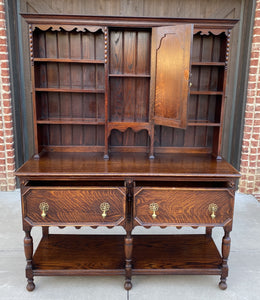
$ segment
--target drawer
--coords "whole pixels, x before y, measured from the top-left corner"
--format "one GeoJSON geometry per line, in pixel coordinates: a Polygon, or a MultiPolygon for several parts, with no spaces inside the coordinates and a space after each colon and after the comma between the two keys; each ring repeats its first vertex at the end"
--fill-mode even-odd
{"type": "Polygon", "coordinates": [[[134,206],[134,211],[135,225],[141,225],[145,226],[158,225],[162,226],[173,225],[218,225],[224,225],[233,218],[233,209],[234,195],[226,188],[166,188],[140,187],[135,193],[134,206]]]}
{"type": "Polygon", "coordinates": [[[113,226],[118,225],[124,220],[125,212],[125,187],[92,187],[38,187],[31,187],[23,194],[23,217],[32,225],[76,225],[98,225],[113,226]]]}

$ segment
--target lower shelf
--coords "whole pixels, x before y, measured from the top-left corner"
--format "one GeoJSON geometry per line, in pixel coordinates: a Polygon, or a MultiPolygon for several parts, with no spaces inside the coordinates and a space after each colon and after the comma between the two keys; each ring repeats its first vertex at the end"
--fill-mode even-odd
{"type": "MultiPolygon", "coordinates": [[[[33,257],[33,275],[120,275],[124,274],[125,257],[124,256],[124,235],[73,235],[52,234],[42,239],[33,257]]],[[[212,274],[216,275],[221,274],[221,258],[213,240],[205,235],[135,235],[133,238],[133,275],[142,274],[212,274]]]]}

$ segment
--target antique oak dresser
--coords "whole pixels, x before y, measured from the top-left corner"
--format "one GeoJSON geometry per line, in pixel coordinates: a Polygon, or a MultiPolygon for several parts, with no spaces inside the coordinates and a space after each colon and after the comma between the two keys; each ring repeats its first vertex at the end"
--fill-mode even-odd
{"type": "Polygon", "coordinates": [[[141,274],[193,274],[220,275],[219,287],[225,290],[228,273],[228,259],[230,248],[230,232],[232,228],[235,185],[240,174],[221,157],[221,147],[228,65],[230,33],[237,20],[185,19],[47,15],[24,14],[29,30],[34,128],[35,156],[17,170],[21,185],[23,229],[25,233],[24,245],[26,260],[27,289],[31,291],[35,288],[33,276],[84,275],[125,275],[125,289],[132,289],[131,276],[141,274]],[[115,227],[120,226],[124,229],[125,235],[49,234],[50,226],[66,227],[99,226],[115,227]],[[136,225],[148,228],[153,226],[205,227],[205,234],[151,235],[148,230],[146,235],[131,234],[136,225]],[[221,254],[217,249],[211,234],[215,226],[224,228],[221,254]],[[35,226],[42,226],[42,239],[34,252],[31,230],[35,226]]]}

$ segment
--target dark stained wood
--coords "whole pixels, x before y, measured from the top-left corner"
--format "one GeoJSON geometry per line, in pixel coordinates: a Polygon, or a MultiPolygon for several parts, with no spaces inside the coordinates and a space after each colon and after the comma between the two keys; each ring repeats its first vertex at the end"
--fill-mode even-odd
{"type": "MultiPolygon", "coordinates": [[[[24,15],[29,25],[30,55],[32,82],[33,113],[35,136],[35,156],[16,171],[21,183],[23,227],[26,234],[25,243],[27,288],[32,291],[34,287],[33,279],[34,275],[125,275],[125,290],[132,288],[132,274],[202,274],[221,275],[220,288],[225,288],[228,271],[227,261],[230,248],[229,234],[232,229],[235,183],[240,174],[221,157],[224,102],[226,90],[230,32],[236,20],[217,20],[189,19],[87,16],[24,15]],[[48,232],[49,226],[74,226],[77,230],[82,226],[106,226],[110,228],[120,225],[125,229],[125,235],[53,235],[48,232]],[[148,228],[155,226],[175,226],[180,230],[182,226],[207,227],[204,235],[186,235],[166,236],[132,235],[133,228],[138,225],[148,228]],[[211,237],[212,228],[218,226],[225,229],[221,257],[211,237]],[[42,227],[43,237],[34,255],[32,238],[30,234],[32,225],[42,227]]],[[[141,14],[142,3],[136,5],[141,14]]]]}
{"type": "Polygon", "coordinates": [[[24,246],[24,250],[27,264],[26,265],[26,272],[27,282],[27,287],[26,287],[28,291],[33,291],[35,287],[35,286],[33,278],[33,267],[32,263],[33,249],[33,241],[30,233],[31,231],[31,229],[27,230],[25,230],[24,246]]]}
{"type": "Polygon", "coordinates": [[[118,188],[94,187],[88,188],[84,187],[78,188],[58,188],[39,187],[30,189],[24,194],[23,199],[25,206],[24,215],[27,221],[28,222],[33,225],[53,225],[58,224],[62,226],[68,224],[79,225],[99,225],[102,221],[104,226],[120,225],[124,221],[125,209],[125,193],[123,189],[118,188]],[[104,202],[109,203],[110,207],[105,218],[102,217],[102,212],[99,206],[104,202]],[[49,208],[44,219],[41,215],[42,212],[39,207],[42,202],[47,203],[49,208]]]}
{"type": "Polygon", "coordinates": [[[212,239],[204,235],[198,235],[193,235],[134,235],[133,238],[134,243],[133,248],[133,274],[210,274],[214,274],[216,275],[221,273],[221,257],[212,239]]]}
{"type": "Polygon", "coordinates": [[[211,178],[214,180],[218,178],[239,178],[239,172],[224,160],[218,161],[209,154],[177,154],[173,155],[167,154],[158,154],[153,161],[150,161],[147,154],[139,153],[112,153],[109,161],[104,161],[102,153],[78,153],[75,155],[72,153],[55,153],[47,152],[42,154],[40,160],[29,159],[21,168],[17,170],[16,175],[20,177],[39,177],[43,176],[58,177],[71,177],[80,178],[78,177],[93,178],[104,177],[108,178],[119,177],[124,178],[128,176],[140,178],[149,178],[154,177],[157,181],[160,177],[161,179],[178,177],[187,178],[211,178]]]}
{"type": "Polygon", "coordinates": [[[187,103],[189,87],[190,61],[190,57],[192,34],[192,25],[177,25],[179,26],[157,27],[153,28],[152,33],[152,54],[151,63],[152,67],[151,72],[152,79],[151,86],[151,97],[154,104],[154,120],[155,124],[181,128],[186,128],[187,124],[187,103]]]}
{"type": "MultiPolygon", "coordinates": [[[[123,274],[124,269],[123,248],[123,236],[117,235],[104,236],[102,235],[55,235],[51,234],[47,238],[43,238],[39,245],[33,258],[33,269],[34,275],[61,275],[64,271],[69,275],[107,275],[114,275],[123,274]]],[[[134,248],[133,253],[133,274],[159,274],[163,273],[172,274],[188,274],[188,272],[194,274],[213,274],[217,275],[221,273],[221,258],[215,245],[212,239],[202,235],[164,235],[160,236],[148,235],[133,235],[134,248]]]]}
{"type": "Polygon", "coordinates": [[[85,270],[85,275],[89,274],[96,275],[102,274],[115,275],[124,274],[124,237],[120,235],[113,236],[95,235],[67,235],[61,234],[57,235],[51,234],[46,238],[42,239],[33,257],[33,269],[34,275],[60,275],[65,272],[69,275],[84,275],[85,270]]]}
{"type": "Polygon", "coordinates": [[[201,225],[206,226],[210,224],[217,226],[224,225],[232,219],[233,213],[233,196],[228,189],[189,188],[171,188],[141,187],[140,189],[136,189],[135,196],[134,216],[136,225],[147,226],[153,225],[160,226],[188,224],[192,226],[201,225]],[[216,212],[216,217],[212,219],[209,207],[212,203],[216,204],[218,208],[216,212]],[[151,203],[157,203],[158,207],[158,211],[156,213],[156,218],[151,217],[153,213],[149,207],[151,203]],[[200,199],[199,204],[197,198],[199,194],[200,199]]]}

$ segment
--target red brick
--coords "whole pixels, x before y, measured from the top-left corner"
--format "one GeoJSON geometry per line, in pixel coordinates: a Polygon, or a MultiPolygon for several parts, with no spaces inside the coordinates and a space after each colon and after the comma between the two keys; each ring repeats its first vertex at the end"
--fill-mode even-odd
{"type": "Polygon", "coordinates": [[[9,77],[2,77],[2,83],[10,83],[10,81],[9,77]]]}
{"type": "Polygon", "coordinates": [[[255,51],[252,51],[251,54],[251,58],[259,58],[259,52],[255,51]]]}
{"type": "Polygon", "coordinates": [[[13,135],[13,129],[5,129],[5,136],[8,137],[12,137],[13,135]]]}
{"type": "Polygon", "coordinates": [[[253,30],[253,35],[260,35],[260,28],[259,27],[255,27],[253,30]]]}
{"type": "Polygon", "coordinates": [[[9,68],[9,64],[8,61],[3,61],[5,62],[1,62],[1,68],[9,68]]]}
{"type": "Polygon", "coordinates": [[[5,128],[10,129],[13,127],[13,123],[11,122],[6,122],[5,124],[5,128]]]}
{"type": "Polygon", "coordinates": [[[252,126],[253,124],[253,120],[249,119],[246,119],[245,122],[246,125],[248,125],[252,126]]]}
{"type": "MultiPolygon", "coordinates": [[[[7,108],[10,107],[11,107],[11,101],[10,100],[7,100],[3,101],[3,106],[7,108]]],[[[10,94],[9,93],[9,95],[10,95],[10,94]]]]}
{"type": "Polygon", "coordinates": [[[254,181],[255,180],[255,176],[248,176],[248,181],[254,181]]]}
{"type": "Polygon", "coordinates": [[[260,125],[260,120],[254,120],[254,125],[260,125]]]}
{"type": "Polygon", "coordinates": [[[252,59],[251,57],[250,63],[250,67],[253,66],[258,66],[259,64],[259,60],[257,59],[252,59]]]}
{"type": "MultiPolygon", "coordinates": [[[[258,18],[260,18],[260,11],[258,10],[259,8],[258,4],[259,5],[258,1],[257,0],[256,4],[257,3],[255,15],[255,19],[258,18]]],[[[259,23],[258,22],[258,20],[255,20],[255,24],[259,23]]]]}
{"type": "Polygon", "coordinates": [[[12,119],[12,115],[5,115],[4,118],[4,122],[11,122],[13,118],[12,119]]]}
{"type": "Polygon", "coordinates": [[[10,85],[4,84],[6,85],[2,85],[2,90],[8,92],[10,92],[10,85]]]}
{"type": "Polygon", "coordinates": [[[7,60],[8,58],[8,54],[6,53],[0,53],[0,60],[7,60]]]}
{"type": "Polygon", "coordinates": [[[7,107],[9,108],[4,108],[3,111],[3,113],[7,115],[12,113],[12,111],[11,107],[7,107]]]}
{"type": "Polygon", "coordinates": [[[249,147],[249,141],[247,141],[243,140],[242,146],[247,147],[249,147]]]}
{"type": "Polygon", "coordinates": [[[245,187],[239,187],[240,194],[241,193],[246,193],[246,191],[245,187]]]}
{"type": "Polygon", "coordinates": [[[6,137],[5,139],[6,143],[13,143],[13,138],[11,135],[10,137],[6,137]]]}
{"type": "Polygon", "coordinates": [[[255,102],[255,98],[250,96],[247,96],[247,104],[253,104],[255,102]]]}
{"type": "MultiPolygon", "coordinates": [[[[241,161],[241,162],[240,166],[243,167],[248,167],[249,164],[248,161],[243,161],[245,160],[241,161]]],[[[240,170],[241,172],[243,171],[241,170],[240,170]]]]}
{"type": "Polygon", "coordinates": [[[248,83],[248,89],[255,89],[256,87],[256,83],[254,82],[250,83],[248,83]]]}
{"type": "Polygon", "coordinates": [[[249,164],[249,165],[251,168],[255,168],[256,166],[256,162],[252,162],[252,160],[249,164]]]}
{"type": "Polygon", "coordinates": [[[254,114],[251,112],[245,112],[245,118],[251,119],[252,117],[253,119],[254,114]]]}
{"type": "MultiPolygon", "coordinates": [[[[6,54],[8,50],[7,45],[1,45],[0,48],[0,52],[6,52],[6,54]]],[[[1,22],[0,21],[0,23],[1,23],[1,22]]]]}
{"type": "Polygon", "coordinates": [[[255,106],[253,105],[247,104],[246,107],[246,111],[250,112],[255,110],[255,106]]]}
{"type": "Polygon", "coordinates": [[[259,141],[260,135],[256,133],[253,133],[252,135],[252,139],[259,141]]]}
{"type": "Polygon", "coordinates": [[[7,160],[6,160],[8,164],[14,164],[14,158],[7,158],[7,160]]]}
{"type": "Polygon", "coordinates": [[[255,82],[256,81],[256,77],[250,77],[253,76],[256,74],[257,74],[257,68],[255,66],[251,66],[253,67],[250,67],[249,72],[249,80],[250,82],[253,81],[255,82]]]}
{"type": "Polygon", "coordinates": [[[7,156],[10,157],[14,156],[14,149],[6,151],[7,156]]]}
{"type": "Polygon", "coordinates": [[[1,72],[1,76],[9,76],[9,69],[2,69],[1,72]]]}
{"type": "Polygon", "coordinates": [[[12,171],[14,171],[14,165],[7,165],[7,170],[12,171]]]}
{"type": "Polygon", "coordinates": [[[257,73],[257,69],[255,68],[252,69],[254,70],[250,69],[250,73],[248,77],[248,81],[252,82],[256,82],[256,75],[255,74],[257,73]]]}

